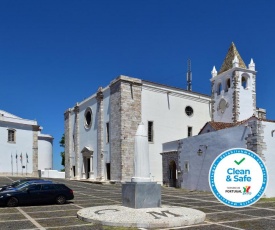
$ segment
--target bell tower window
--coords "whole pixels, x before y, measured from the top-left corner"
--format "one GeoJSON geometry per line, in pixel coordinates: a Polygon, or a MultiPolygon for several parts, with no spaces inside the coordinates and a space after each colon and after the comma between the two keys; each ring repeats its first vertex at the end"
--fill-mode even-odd
{"type": "Polygon", "coordinates": [[[226,81],[226,87],[225,91],[228,92],[228,90],[231,86],[231,82],[229,77],[226,81]]]}
{"type": "Polygon", "coordinates": [[[217,94],[220,95],[222,90],[222,84],[220,83],[219,82],[217,90],[217,94]]]}
{"type": "Polygon", "coordinates": [[[242,86],[245,90],[247,87],[247,78],[243,76],[242,75],[242,80],[241,84],[242,82],[242,86]]]}

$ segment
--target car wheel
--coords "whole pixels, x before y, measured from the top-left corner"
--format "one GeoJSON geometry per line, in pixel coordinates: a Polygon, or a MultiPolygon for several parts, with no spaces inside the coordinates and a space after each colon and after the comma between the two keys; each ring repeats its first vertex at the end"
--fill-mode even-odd
{"type": "Polygon", "coordinates": [[[66,201],[66,197],[62,195],[58,195],[60,196],[57,196],[56,201],[57,204],[64,204],[66,201]]]}
{"type": "Polygon", "coordinates": [[[18,204],[18,199],[14,197],[13,197],[9,198],[9,200],[7,202],[7,206],[10,207],[16,207],[18,204]]]}

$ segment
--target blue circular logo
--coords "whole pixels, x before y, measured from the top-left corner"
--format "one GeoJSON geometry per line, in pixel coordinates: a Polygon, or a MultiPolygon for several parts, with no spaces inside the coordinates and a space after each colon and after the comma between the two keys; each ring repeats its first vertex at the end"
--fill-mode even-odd
{"type": "Polygon", "coordinates": [[[253,204],[259,200],[264,193],[266,188],[268,179],[267,170],[261,158],[255,153],[247,149],[239,148],[236,148],[227,150],[222,153],[215,159],[210,168],[209,175],[209,184],[212,191],[216,198],[222,203],[231,207],[239,208],[248,206],[253,204]]]}

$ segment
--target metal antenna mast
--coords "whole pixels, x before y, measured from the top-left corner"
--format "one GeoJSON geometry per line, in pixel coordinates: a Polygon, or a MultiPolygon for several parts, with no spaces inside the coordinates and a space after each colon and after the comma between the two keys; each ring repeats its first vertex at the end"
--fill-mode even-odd
{"type": "Polygon", "coordinates": [[[191,65],[191,61],[189,58],[187,62],[188,62],[187,78],[187,89],[188,91],[192,91],[192,78],[191,65]]]}

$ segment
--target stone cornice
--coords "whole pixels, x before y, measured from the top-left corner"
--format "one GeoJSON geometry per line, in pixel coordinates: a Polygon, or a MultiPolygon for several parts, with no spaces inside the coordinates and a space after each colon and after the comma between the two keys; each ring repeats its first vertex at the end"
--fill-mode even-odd
{"type": "Polygon", "coordinates": [[[118,82],[122,82],[132,84],[138,85],[142,85],[142,83],[141,79],[128,77],[128,76],[121,75],[115,79],[112,82],[111,80],[110,87],[118,82]]]}
{"type": "Polygon", "coordinates": [[[164,155],[176,154],[179,152],[177,151],[169,151],[167,152],[163,152],[159,154],[164,155]]]}
{"type": "Polygon", "coordinates": [[[71,109],[69,109],[65,111],[64,114],[64,119],[67,120],[68,119],[71,112],[71,109]]]}
{"type": "Polygon", "coordinates": [[[226,71],[221,73],[216,76],[211,78],[210,81],[213,81],[220,78],[222,76],[227,75],[231,75],[231,72],[235,71],[239,71],[251,73],[256,75],[257,71],[252,70],[239,67],[236,67],[232,68],[226,71]]]}
{"type": "Polygon", "coordinates": [[[103,99],[103,94],[102,87],[99,87],[98,91],[97,92],[96,97],[97,101],[102,101],[103,99]]]}
{"type": "Polygon", "coordinates": [[[77,103],[74,108],[73,110],[75,113],[79,113],[79,107],[78,103],[77,103]]]}

